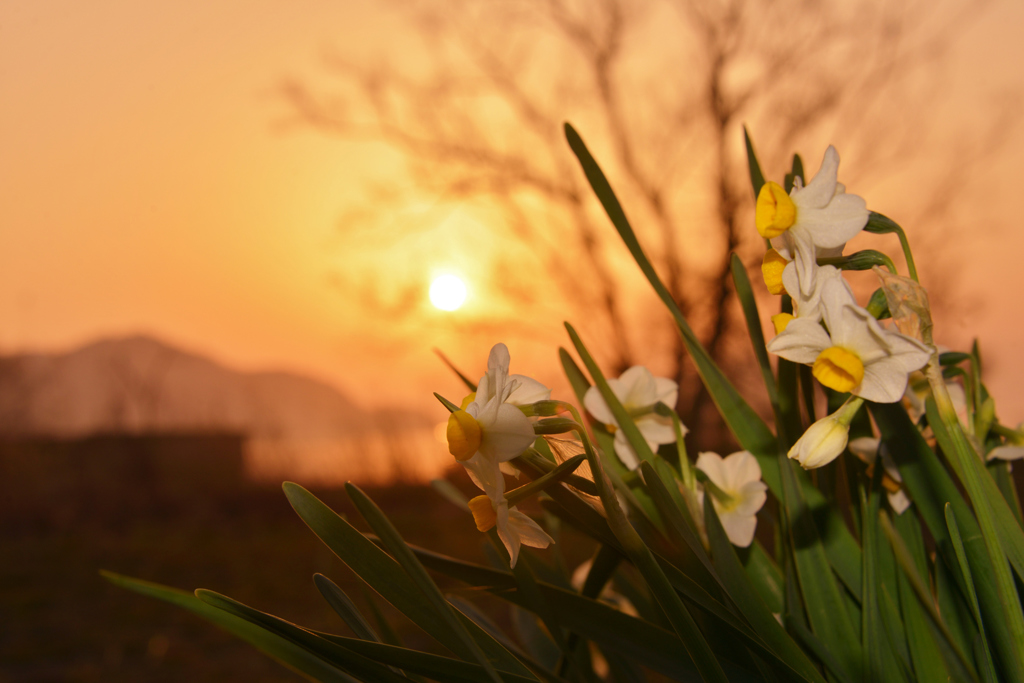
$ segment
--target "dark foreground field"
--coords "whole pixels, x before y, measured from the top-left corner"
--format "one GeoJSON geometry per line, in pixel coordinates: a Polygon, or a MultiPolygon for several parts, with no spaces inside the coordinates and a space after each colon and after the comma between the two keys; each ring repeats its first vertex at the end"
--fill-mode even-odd
{"type": "MultiPolygon", "coordinates": [[[[191,613],[110,585],[97,573],[102,569],[188,589],[208,588],[300,624],[341,634],[347,630],[328,608],[311,581],[315,571],[331,577],[361,605],[363,600],[353,574],[303,525],[277,486],[260,487],[235,479],[231,467],[204,476],[202,465],[169,474],[152,453],[154,444],[134,445],[144,453],[110,454],[121,447],[92,442],[93,455],[66,448],[0,444],[4,495],[0,515],[0,682],[39,683],[46,681],[297,681],[300,677],[191,613]],[[81,457],[95,458],[95,467],[82,467],[81,457]],[[159,464],[131,468],[148,459],[159,464]]],[[[480,539],[469,517],[427,487],[405,486],[367,490],[409,541],[468,559],[481,559],[480,539]]],[[[343,490],[314,490],[326,503],[358,520],[343,490]]],[[[410,644],[427,640],[407,625],[410,644]]],[[[232,450],[222,442],[214,450],[232,450]]],[[[201,453],[201,443],[191,449],[201,453]]]]}

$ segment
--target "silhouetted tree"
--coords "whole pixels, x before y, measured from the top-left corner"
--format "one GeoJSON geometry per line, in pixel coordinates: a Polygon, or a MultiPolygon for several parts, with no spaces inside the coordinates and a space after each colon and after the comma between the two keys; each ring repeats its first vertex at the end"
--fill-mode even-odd
{"type": "MultiPolygon", "coordinates": [[[[311,86],[308,79],[287,82],[284,93],[299,120],[327,133],[386,142],[408,165],[411,192],[452,202],[484,200],[502,211],[494,232],[531,246],[536,265],[494,264],[511,289],[556,292],[577,307],[609,368],[618,371],[638,361],[636,349],[664,346],[681,389],[678,409],[688,423],[697,422],[706,399],[666,318],[633,301],[622,268],[624,250],[607,248],[614,238],[562,138],[562,121],[573,120],[604,166],[670,291],[718,362],[750,362],[746,347],[727,343],[740,326],[730,298],[729,257],[735,251],[752,266],[764,250],[751,222],[752,201],[742,140],[742,124],[751,128],[764,168],[778,178],[796,144],[813,142],[805,161],[809,175],[815,171],[828,140],[876,179],[904,168],[899,161],[925,141],[932,129],[926,112],[939,95],[943,73],[939,64],[960,32],[980,11],[977,4],[938,5],[930,3],[704,0],[489,1],[394,2],[419,31],[415,68],[401,68],[334,55],[328,62],[332,81],[311,86]]],[[[967,132],[964,147],[978,157],[991,147],[994,127],[967,132]]],[[[385,198],[383,213],[407,198],[401,180],[380,190],[367,204],[385,198]]],[[[371,213],[349,214],[345,229],[358,234],[355,224],[373,225],[371,213]]],[[[940,171],[927,181],[938,187],[954,182],[953,173],[940,171]]],[[[843,166],[840,177],[850,183],[850,168],[843,166]]],[[[932,202],[930,216],[939,217],[941,207],[932,202]]]]}

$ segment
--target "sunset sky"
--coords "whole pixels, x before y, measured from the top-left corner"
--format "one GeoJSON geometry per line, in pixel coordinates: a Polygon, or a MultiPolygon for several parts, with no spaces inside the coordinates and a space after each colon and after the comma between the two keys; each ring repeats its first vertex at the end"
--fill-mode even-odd
{"type": "MultiPolygon", "coordinates": [[[[381,4],[318,0],[233,0],[161,2],[44,0],[0,4],[0,353],[65,350],[100,337],[147,333],[241,369],[286,369],[324,378],[367,406],[395,403],[432,409],[431,389],[455,394],[457,385],[432,354],[435,346],[462,355],[470,372],[481,372],[491,340],[469,349],[463,342],[460,318],[489,308],[483,284],[495,246],[472,210],[438,205],[430,196],[394,214],[395,231],[414,226],[400,246],[373,255],[348,253],[337,232],[347,207],[365,199],[366,181],[401,173],[398,157],[378,143],[333,139],[296,122],[278,88],[285,78],[318,78],[327,54],[368,60],[381,53],[413,70],[417,58],[409,27],[381,4]],[[375,315],[354,304],[351,274],[366,272],[368,289],[381,280],[419,297],[375,315]],[[451,313],[436,310],[425,296],[428,283],[443,272],[461,274],[470,289],[465,307],[451,313]]],[[[980,208],[947,243],[957,250],[956,273],[942,274],[969,303],[954,320],[939,320],[939,341],[959,345],[976,333],[987,343],[990,384],[1005,422],[1024,421],[1024,355],[1021,187],[1024,174],[1024,133],[1019,115],[993,157],[983,184],[974,183],[956,205],[980,208]]],[[[987,104],[979,92],[1024,94],[1024,49],[1019,38],[1024,12],[1016,0],[990,3],[981,19],[959,38],[948,82],[961,106],[940,112],[963,123],[986,118],[987,104]]],[[[557,311],[546,311],[510,341],[514,371],[555,378],[555,345],[565,342],[557,311]],[[547,359],[538,373],[525,360],[547,359]]],[[[887,212],[898,208],[900,188],[889,186],[868,203],[887,212]]],[[[823,149],[804,149],[811,170],[816,169],[823,149]]],[[[940,164],[954,163],[941,149],[925,149],[940,164]]],[[[906,226],[911,237],[928,226],[906,226]]]]}

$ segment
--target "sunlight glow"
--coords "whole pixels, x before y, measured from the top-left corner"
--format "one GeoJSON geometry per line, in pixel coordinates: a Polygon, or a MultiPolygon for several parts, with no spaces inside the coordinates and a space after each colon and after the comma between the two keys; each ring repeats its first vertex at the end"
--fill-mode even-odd
{"type": "Polygon", "coordinates": [[[467,294],[467,288],[461,279],[454,275],[446,274],[435,278],[430,287],[429,297],[434,306],[444,311],[453,311],[459,308],[465,301],[467,294]]]}

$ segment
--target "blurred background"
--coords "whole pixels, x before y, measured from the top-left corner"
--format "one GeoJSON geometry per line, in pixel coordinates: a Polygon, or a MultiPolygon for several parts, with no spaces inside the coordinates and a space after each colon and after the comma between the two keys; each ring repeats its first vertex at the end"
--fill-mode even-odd
{"type": "MultiPolygon", "coordinates": [[[[43,0],[0,4],[0,473],[6,486],[2,515],[0,680],[289,680],[289,673],[187,616],[105,586],[95,571],[105,568],[189,588],[203,585],[302,623],[327,628],[331,616],[307,581],[311,571],[345,572],[293,516],[276,485],[299,480],[344,507],[338,485],[353,478],[394,502],[413,540],[443,549],[452,528],[469,535],[473,525],[419,485],[446,472],[451,460],[437,431],[446,416],[430,392],[458,401],[465,389],[434,352],[440,350],[471,378],[481,375],[492,343],[509,344],[513,371],[535,376],[569,399],[555,354],[571,321],[611,375],[639,362],[681,383],[679,407],[697,448],[730,448],[666,315],[597,206],[561,133],[570,120],[603,166],[660,273],[712,353],[755,405],[764,405],[728,274],[729,253],[738,252],[755,279],[763,248],[755,230],[743,143],[746,125],[768,177],[781,181],[795,151],[813,175],[829,143],[841,153],[840,182],[906,228],[935,308],[937,342],[954,349],[980,339],[987,381],[1003,423],[1024,421],[1021,301],[1024,241],[1018,210],[1024,167],[1024,61],[1018,37],[1024,8],[1011,0],[933,2],[676,0],[378,2],[241,0],[157,2],[43,0]],[[442,275],[465,289],[430,294],[442,275]]],[[[847,247],[899,251],[895,240],[863,236],[847,247]]],[[[866,274],[856,280],[863,296],[874,286],[866,274]]]]}

